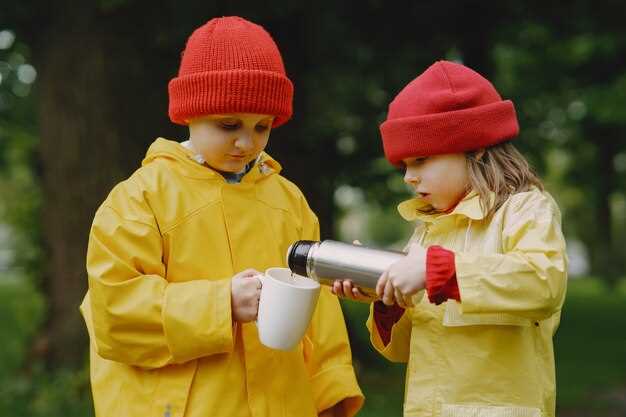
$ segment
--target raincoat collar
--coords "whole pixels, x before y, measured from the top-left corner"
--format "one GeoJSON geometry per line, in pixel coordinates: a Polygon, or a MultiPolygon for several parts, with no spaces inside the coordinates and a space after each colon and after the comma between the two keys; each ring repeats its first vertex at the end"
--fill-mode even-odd
{"type": "MultiPolygon", "coordinates": [[[[142,166],[148,165],[156,160],[166,160],[176,170],[185,176],[197,179],[223,179],[223,177],[215,170],[205,164],[201,164],[196,160],[196,156],[193,151],[180,144],[181,143],[163,138],[157,138],[150,146],[142,162],[142,166]]],[[[259,157],[256,163],[248,173],[241,180],[242,183],[252,183],[273,174],[277,174],[282,170],[282,166],[267,153],[262,152],[259,157]]]]}
{"type": "MultiPolygon", "coordinates": [[[[485,218],[487,214],[480,205],[480,198],[477,192],[472,189],[457,205],[450,213],[426,213],[422,211],[429,209],[429,204],[418,198],[413,198],[403,202],[398,205],[398,211],[403,218],[408,221],[420,220],[424,222],[432,223],[440,219],[455,216],[462,216],[474,220],[481,220],[485,218]]],[[[491,200],[495,199],[495,195],[492,191],[490,195],[491,200]]]]}
{"type": "Polygon", "coordinates": [[[241,182],[246,183],[252,183],[264,178],[273,174],[278,174],[282,170],[282,166],[268,154],[262,151],[256,163],[248,173],[242,178],[241,182]]]}

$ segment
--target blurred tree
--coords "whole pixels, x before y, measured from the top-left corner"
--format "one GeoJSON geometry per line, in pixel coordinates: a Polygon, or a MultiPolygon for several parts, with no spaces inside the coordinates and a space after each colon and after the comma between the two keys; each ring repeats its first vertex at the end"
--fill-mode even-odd
{"type": "Polygon", "coordinates": [[[522,140],[528,144],[524,148],[531,153],[543,172],[549,174],[560,163],[563,167],[554,187],[566,216],[565,228],[570,238],[578,238],[584,242],[590,254],[592,272],[613,286],[626,267],[623,251],[624,238],[623,207],[619,208],[615,201],[624,201],[626,184],[625,168],[618,163],[626,156],[626,64],[622,58],[626,51],[626,35],[621,28],[626,7],[622,2],[612,1],[605,2],[577,1],[568,6],[569,12],[577,19],[562,19],[562,4],[555,2],[533,3],[526,8],[517,12],[518,23],[511,25],[502,35],[495,50],[499,76],[504,92],[515,97],[522,124],[522,140]]]}
{"type": "Polygon", "coordinates": [[[31,88],[37,77],[36,72],[30,62],[30,51],[27,45],[17,39],[12,31],[5,29],[0,31],[0,197],[0,224],[7,223],[12,247],[10,259],[6,259],[9,270],[19,270],[21,275],[37,275],[40,271],[40,230],[37,216],[40,205],[40,195],[36,170],[36,151],[37,145],[36,130],[34,126],[34,101],[30,96],[31,88]]]}

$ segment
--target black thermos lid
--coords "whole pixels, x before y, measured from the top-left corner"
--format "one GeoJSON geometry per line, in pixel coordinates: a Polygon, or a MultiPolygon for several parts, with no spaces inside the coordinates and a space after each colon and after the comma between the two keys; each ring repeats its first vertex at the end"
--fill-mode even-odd
{"type": "Polygon", "coordinates": [[[301,240],[295,242],[291,247],[290,251],[288,255],[288,266],[291,271],[299,275],[303,276],[307,276],[307,260],[310,249],[318,242],[314,241],[306,240],[301,240]]]}

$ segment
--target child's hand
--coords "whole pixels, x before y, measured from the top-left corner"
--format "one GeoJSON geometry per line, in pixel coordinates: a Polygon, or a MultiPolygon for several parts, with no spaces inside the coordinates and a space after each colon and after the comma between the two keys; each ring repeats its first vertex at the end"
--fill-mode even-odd
{"type": "Polygon", "coordinates": [[[366,303],[370,303],[376,300],[377,298],[363,293],[358,287],[354,286],[351,280],[335,280],[331,289],[332,293],[339,297],[346,298],[352,300],[366,303]]]}
{"type": "Polygon", "coordinates": [[[412,296],[424,288],[425,284],[426,256],[427,252],[424,248],[417,244],[412,244],[408,253],[404,258],[391,265],[388,270],[382,274],[377,284],[376,291],[378,295],[386,305],[392,305],[396,302],[401,308],[413,307],[412,296]]]}
{"type": "Polygon", "coordinates": [[[237,321],[243,323],[255,320],[257,316],[260,294],[262,285],[260,280],[257,276],[261,273],[253,269],[248,269],[233,276],[231,283],[231,301],[232,317],[233,321],[237,321]]]}
{"type": "MultiPolygon", "coordinates": [[[[351,280],[337,280],[333,282],[333,286],[331,290],[333,294],[337,295],[339,297],[361,302],[368,303],[375,301],[377,297],[370,296],[363,293],[358,287],[354,286],[351,280]]],[[[354,240],[353,244],[361,246],[361,242],[358,240],[354,240]]]]}

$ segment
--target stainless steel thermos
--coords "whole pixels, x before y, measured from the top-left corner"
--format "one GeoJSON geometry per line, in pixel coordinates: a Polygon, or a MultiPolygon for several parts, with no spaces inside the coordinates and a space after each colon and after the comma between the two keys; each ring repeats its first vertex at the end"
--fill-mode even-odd
{"type": "Polygon", "coordinates": [[[365,293],[374,294],[377,281],[383,272],[393,263],[405,256],[405,252],[369,248],[364,246],[330,240],[318,241],[300,240],[292,244],[287,251],[287,260],[288,266],[294,273],[314,279],[325,285],[332,285],[334,280],[340,280],[349,279],[365,293]]]}

